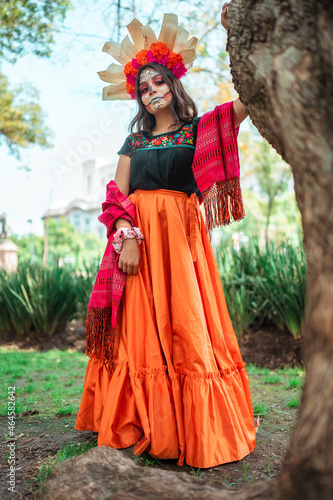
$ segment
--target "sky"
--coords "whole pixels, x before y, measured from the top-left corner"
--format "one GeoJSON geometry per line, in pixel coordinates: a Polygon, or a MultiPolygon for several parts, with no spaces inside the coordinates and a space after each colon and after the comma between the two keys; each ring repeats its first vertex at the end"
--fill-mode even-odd
{"type": "MultiPolygon", "coordinates": [[[[28,55],[21,58],[13,65],[3,63],[1,69],[8,78],[11,86],[29,82],[38,89],[40,96],[39,102],[46,116],[46,125],[53,131],[52,148],[44,150],[38,146],[32,146],[26,151],[22,150],[22,156],[30,165],[30,172],[18,167],[23,164],[10,155],[5,145],[0,147],[0,214],[6,212],[10,234],[24,235],[31,231],[38,235],[43,235],[43,224],[41,218],[50,203],[60,200],[72,200],[79,194],[82,161],[92,158],[98,158],[100,163],[116,162],[118,158],[117,152],[128,134],[128,126],[136,111],[136,103],[129,101],[102,101],[102,88],[107,84],[98,78],[97,71],[104,70],[114,60],[101,50],[106,40],[115,39],[114,26],[111,21],[111,12],[96,10],[96,3],[85,0],[85,9],[80,9],[81,3],[76,2],[77,7],[67,14],[64,30],[55,36],[56,41],[52,55],[49,59],[28,55]],[[73,32],[93,35],[73,41],[73,32]]],[[[181,80],[186,84],[187,75],[181,80]]],[[[182,24],[181,14],[178,21],[182,24]]]]}

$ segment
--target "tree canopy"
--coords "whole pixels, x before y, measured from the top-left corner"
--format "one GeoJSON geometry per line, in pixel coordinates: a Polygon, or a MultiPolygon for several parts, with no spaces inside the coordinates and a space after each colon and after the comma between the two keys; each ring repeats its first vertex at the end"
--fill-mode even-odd
{"type": "MultiPolygon", "coordinates": [[[[50,218],[47,225],[47,232],[49,249],[48,250],[48,263],[52,264],[62,258],[78,263],[100,259],[104,252],[105,248],[105,240],[93,234],[86,233],[82,234],[64,218],[57,220],[50,218]]],[[[33,259],[41,260],[43,256],[44,246],[43,236],[37,236],[33,234],[24,236],[10,236],[19,249],[18,257],[20,261],[25,261],[33,259]]]]}
{"type": "MultiPolygon", "coordinates": [[[[53,35],[57,28],[59,22],[65,18],[66,11],[71,7],[71,2],[67,0],[41,0],[37,2],[29,0],[11,0],[0,3],[0,57],[10,63],[15,63],[18,56],[22,56],[30,52],[41,57],[48,57],[51,53],[51,47],[54,42],[53,35]]],[[[6,143],[10,152],[20,159],[20,149],[34,144],[38,144],[43,147],[49,147],[50,130],[45,126],[43,112],[38,102],[38,91],[31,86],[27,88],[21,87],[11,88],[6,76],[0,70],[0,145],[6,143]],[[27,98],[27,89],[29,93],[27,98]]]]}
{"type": "Polygon", "coordinates": [[[8,145],[10,152],[18,158],[20,157],[19,150],[20,147],[27,147],[32,144],[38,144],[44,147],[50,146],[48,139],[50,132],[44,123],[43,111],[38,103],[38,93],[34,88],[30,88],[30,98],[35,96],[35,101],[31,100],[24,102],[25,89],[21,87],[10,89],[8,80],[5,75],[0,73],[0,144],[5,143],[8,145]]]}
{"type": "Polygon", "coordinates": [[[64,20],[67,10],[72,7],[70,0],[40,0],[36,1],[26,0],[8,0],[0,3],[0,57],[6,59],[11,62],[15,62],[17,56],[30,52],[42,57],[48,57],[51,53],[51,46],[54,42],[53,34],[56,29],[58,22],[64,20]]]}

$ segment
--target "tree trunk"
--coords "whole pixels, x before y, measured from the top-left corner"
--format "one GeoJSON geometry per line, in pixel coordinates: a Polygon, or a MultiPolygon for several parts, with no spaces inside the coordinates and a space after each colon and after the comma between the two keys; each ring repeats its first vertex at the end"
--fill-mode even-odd
{"type": "Polygon", "coordinates": [[[41,493],[37,496],[38,500],[139,500],[201,500],[205,499],[214,500],[265,500],[270,499],[276,480],[262,481],[236,492],[232,491],[219,483],[213,487],[206,484],[199,478],[184,474],[163,470],[162,468],[144,467],[136,465],[131,458],[125,456],[118,450],[103,446],[99,446],[91,449],[79,456],[73,457],[57,465],[48,477],[41,493]]]}
{"type": "Polygon", "coordinates": [[[260,132],[291,166],[294,175],[296,198],[301,214],[308,265],[308,301],[305,322],[305,354],[306,376],[298,422],[294,430],[275,494],[275,499],[315,499],[328,500],[333,498],[333,254],[333,39],[333,5],[330,1],[298,0],[232,0],[229,8],[228,47],[232,75],[235,87],[253,122],[260,132]]]}

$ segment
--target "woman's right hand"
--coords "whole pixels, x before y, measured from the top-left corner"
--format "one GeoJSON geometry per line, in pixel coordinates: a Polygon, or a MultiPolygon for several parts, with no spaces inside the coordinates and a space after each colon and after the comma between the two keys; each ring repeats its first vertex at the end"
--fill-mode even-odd
{"type": "Polygon", "coordinates": [[[226,29],[224,30],[228,31],[228,3],[224,3],[222,7],[221,18],[221,25],[226,29]]]}
{"type": "Polygon", "coordinates": [[[135,238],[125,239],[123,242],[123,246],[119,258],[118,267],[124,272],[129,275],[134,274],[136,275],[138,271],[140,260],[140,252],[138,244],[135,238]]]}

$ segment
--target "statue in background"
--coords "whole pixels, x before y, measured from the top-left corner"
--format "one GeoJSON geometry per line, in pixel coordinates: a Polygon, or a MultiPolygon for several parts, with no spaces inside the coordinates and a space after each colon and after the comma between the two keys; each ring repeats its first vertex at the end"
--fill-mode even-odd
{"type": "Polygon", "coordinates": [[[4,213],[3,212],[0,216],[0,222],[2,226],[0,236],[1,239],[7,239],[8,235],[8,227],[6,221],[6,214],[4,213]]]}
{"type": "Polygon", "coordinates": [[[14,272],[17,270],[18,262],[18,252],[19,248],[14,242],[8,239],[9,229],[6,220],[6,214],[2,213],[0,216],[0,268],[4,269],[8,272],[14,272]]]}

